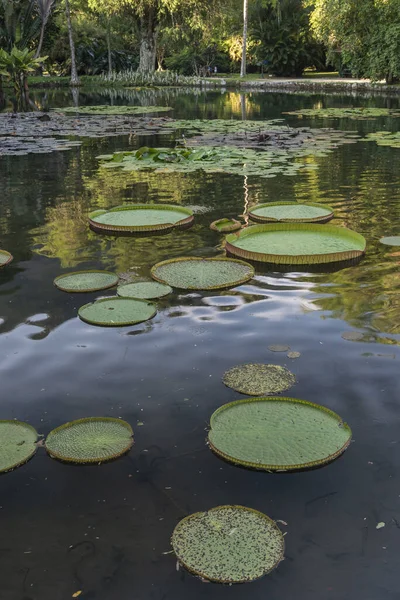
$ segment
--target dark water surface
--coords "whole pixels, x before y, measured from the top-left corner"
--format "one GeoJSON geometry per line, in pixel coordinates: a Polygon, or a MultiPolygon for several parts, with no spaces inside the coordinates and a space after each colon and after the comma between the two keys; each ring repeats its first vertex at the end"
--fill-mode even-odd
{"type": "MultiPolygon", "coordinates": [[[[42,435],[66,421],[88,416],[120,416],[133,425],[136,445],[126,457],[99,467],[74,467],[51,460],[42,448],[28,464],[0,478],[0,600],[66,600],[81,589],[83,600],[217,600],[250,598],[256,600],[392,600],[399,598],[398,570],[400,531],[400,379],[400,256],[390,256],[398,249],[378,244],[380,236],[400,234],[399,150],[362,142],[341,147],[322,159],[309,158],[320,167],[297,176],[262,179],[216,174],[160,174],[99,171],[96,155],[144,142],[121,137],[83,141],[83,147],[66,152],[0,159],[0,246],[14,254],[14,262],[0,272],[0,418],[29,421],[42,435]],[[176,293],[160,301],[156,318],[136,327],[108,329],[89,326],[77,319],[77,307],[103,294],[68,295],[53,287],[53,278],[65,271],[98,267],[147,275],[154,262],[183,255],[212,257],[221,253],[222,236],[209,230],[209,222],[221,216],[238,217],[250,203],[293,199],[331,204],[337,213],[334,223],[355,229],[367,238],[367,255],[359,265],[332,273],[275,272],[260,268],[253,282],[221,293],[176,293]],[[289,394],[325,405],[339,413],[352,427],[354,442],[340,460],[322,469],[297,474],[275,475],[240,469],[222,462],[207,449],[205,441],[210,414],[219,406],[240,396],[220,382],[226,368],[245,362],[270,362],[290,367],[299,380],[289,394]],[[243,504],[285,521],[286,559],[272,574],[250,585],[229,587],[203,583],[177,567],[169,539],[175,525],[184,515],[223,504],[243,504]],[[99,236],[87,229],[86,217],[89,209],[115,206],[125,201],[166,202],[195,207],[196,223],[192,229],[155,237],[136,238],[99,236]],[[269,351],[267,345],[284,343],[302,354],[296,361],[269,351]],[[346,341],[340,334],[354,330],[363,334],[362,341],[346,341]]],[[[395,100],[274,94],[196,93],[174,91],[80,93],[82,103],[165,103],[176,108],[172,116],[190,118],[277,118],[282,111],[308,106],[398,106],[395,100]]],[[[290,124],[326,125],[362,132],[399,128],[400,120],[358,121],[301,121],[291,117],[290,124]]],[[[50,91],[32,94],[41,107],[73,104],[67,93],[50,91]]]]}

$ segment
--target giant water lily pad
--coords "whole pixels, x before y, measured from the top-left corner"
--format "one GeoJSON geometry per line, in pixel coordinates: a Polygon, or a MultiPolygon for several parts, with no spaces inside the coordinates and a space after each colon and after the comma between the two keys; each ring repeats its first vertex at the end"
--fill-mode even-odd
{"type": "Polygon", "coordinates": [[[94,417],[81,419],[64,424],[50,432],[45,443],[47,452],[54,458],[67,462],[78,463],[99,463],[112,460],[126,453],[133,446],[133,431],[128,423],[120,419],[104,417],[94,417]]]}
{"type": "Polygon", "coordinates": [[[388,237],[384,237],[380,239],[380,242],[385,245],[398,246],[400,246],[400,236],[390,236],[388,237]]]}
{"type": "Polygon", "coordinates": [[[242,258],[262,262],[293,265],[321,264],[348,260],[360,257],[365,251],[366,243],[364,238],[359,234],[346,228],[327,225],[309,224],[269,224],[252,226],[236,234],[229,234],[226,238],[226,250],[229,254],[242,258]]]}
{"type": "Polygon", "coordinates": [[[305,469],[324,465],[334,460],[346,450],[350,443],[352,434],[348,425],[333,411],[313,403],[292,398],[274,397],[240,400],[222,406],[213,413],[210,422],[211,427],[208,438],[212,450],[218,455],[235,464],[268,471],[288,471],[305,469]]]}
{"type": "Polygon", "coordinates": [[[186,227],[191,225],[194,219],[192,211],[183,207],[172,205],[152,204],[129,204],[116,207],[109,210],[99,210],[92,212],[89,216],[89,221],[90,225],[95,231],[110,233],[126,232],[130,233],[153,232],[161,231],[166,232],[170,231],[175,227],[186,227]]]}
{"type": "Polygon", "coordinates": [[[225,233],[239,230],[242,226],[239,220],[226,218],[222,218],[214,221],[210,224],[210,229],[221,233],[225,233]]]}
{"type": "Polygon", "coordinates": [[[294,111],[285,112],[282,114],[290,115],[331,119],[344,118],[348,118],[354,120],[371,120],[381,117],[400,117],[400,110],[396,110],[384,108],[354,107],[349,107],[347,108],[323,108],[309,109],[305,108],[294,111]]]}
{"type": "Polygon", "coordinates": [[[108,271],[92,270],[83,271],[64,274],[55,278],[54,283],[56,287],[63,291],[70,292],[92,292],[110,288],[114,286],[118,283],[118,276],[108,271]]]}
{"type": "Polygon", "coordinates": [[[168,112],[174,110],[170,107],[156,106],[129,106],[117,105],[113,106],[107,105],[95,105],[91,106],[67,107],[55,109],[60,112],[68,114],[68,113],[90,115],[140,115],[154,113],[168,112]]]}
{"type": "Polygon", "coordinates": [[[161,298],[171,293],[173,289],[169,286],[155,281],[139,281],[121,285],[117,289],[117,294],[122,297],[130,298],[151,299],[161,298]]]}
{"type": "Polygon", "coordinates": [[[269,364],[246,364],[233,367],[224,374],[223,381],[226,386],[247,395],[258,396],[279,393],[289,389],[296,381],[295,375],[282,366],[269,364]]]}
{"type": "Polygon", "coordinates": [[[11,420],[0,420],[0,473],[4,473],[24,464],[35,454],[37,447],[38,434],[32,426],[23,422],[11,420]]]}
{"type": "Polygon", "coordinates": [[[261,204],[254,207],[249,211],[249,216],[251,220],[259,223],[274,222],[294,222],[317,223],[325,223],[332,219],[334,215],[332,207],[314,203],[302,204],[295,202],[273,202],[271,203],[261,204]]]}
{"type": "Polygon", "coordinates": [[[220,583],[242,583],[255,580],[270,572],[283,560],[284,550],[284,538],[276,523],[265,514],[243,506],[227,506],[216,507],[206,512],[195,513],[185,518],[176,526],[171,539],[173,549],[179,561],[188,571],[207,580],[220,583]]]}
{"type": "Polygon", "coordinates": [[[115,297],[110,298],[103,298],[83,306],[78,311],[79,317],[84,321],[93,325],[106,326],[126,326],[136,324],[150,319],[154,317],[157,311],[155,305],[140,299],[115,297]]]}
{"type": "Polygon", "coordinates": [[[5,266],[10,263],[13,259],[13,256],[8,252],[4,250],[0,250],[0,268],[4,267],[5,266]]]}
{"type": "Polygon", "coordinates": [[[237,286],[251,279],[254,275],[254,270],[252,266],[242,261],[235,260],[224,258],[210,258],[182,257],[180,258],[163,261],[152,267],[151,272],[152,277],[158,281],[179,289],[198,290],[205,290],[220,289],[237,286]]]}

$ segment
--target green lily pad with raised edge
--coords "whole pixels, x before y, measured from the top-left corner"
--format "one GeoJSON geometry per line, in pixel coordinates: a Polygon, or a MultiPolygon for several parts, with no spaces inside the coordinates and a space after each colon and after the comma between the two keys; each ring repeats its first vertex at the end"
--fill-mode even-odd
{"type": "Polygon", "coordinates": [[[180,563],[191,573],[209,581],[228,584],[249,582],[258,579],[273,570],[284,559],[284,537],[277,525],[270,517],[256,510],[241,506],[227,505],[213,508],[206,512],[200,512],[192,514],[180,521],[174,530],[171,540],[173,549],[180,563]]]}
{"type": "Polygon", "coordinates": [[[238,220],[234,219],[223,218],[218,220],[214,221],[210,224],[210,229],[217,232],[221,233],[225,233],[239,230],[242,226],[238,220]]]}
{"type": "Polygon", "coordinates": [[[222,406],[214,412],[211,418],[208,439],[211,449],[219,456],[237,465],[268,471],[290,471],[307,469],[328,464],[342,454],[350,444],[352,433],[348,425],[334,412],[322,406],[307,401],[282,397],[266,397],[235,401],[222,406]]]}
{"type": "Polygon", "coordinates": [[[30,425],[23,422],[12,420],[0,420],[0,473],[4,473],[12,470],[26,463],[35,453],[37,448],[38,434],[36,430],[30,425]]]}
{"type": "Polygon", "coordinates": [[[242,364],[234,367],[225,372],[223,379],[223,383],[227,386],[241,393],[253,396],[259,396],[279,393],[287,390],[295,384],[296,380],[295,375],[284,367],[278,365],[264,364],[242,364]]]}
{"type": "Polygon", "coordinates": [[[244,259],[277,264],[300,265],[320,264],[344,261],[360,257],[365,253],[366,242],[363,236],[349,229],[328,225],[297,223],[279,223],[252,226],[235,233],[227,235],[225,248],[228,254],[244,259]]]}
{"type": "Polygon", "coordinates": [[[128,205],[119,206],[107,211],[103,210],[99,210],[92,212],[89,216],[89,223],[92,229],[98,232],[112,233],[125,232],[131,233],[152,232],[162,231],[166,233],[170,231],[175,227],[181,228],[190,226],[194,219],[192,211],[181,206],[157,204],[126,204],[128,205]]]}
{"type": "Polygon", "coordinates": [[[92,292],[107,289],[115,286],[118,282],[118,276],[111,272],[98,270],[89,270],[87,271],[83,271],[64,274],[55,278],[54,285],[61,290],[67,292],[75,292],[79,293],[88,292],[92,292]]]}
{"type": "Polygon", "coordinates": [[[154,317],[157,311],[156,306],[144,300],[133,298],[112,297],[110,298],[104,298],[97,300],[93,303],[86,304],[79,309],[78,314],[81,319],[90,324],[102,326],[124,326],[133,325],[150,319],[154,317]]]}
{"type": "Polygon", "coordinates": [[[251,220],[259,223],[276,222],[292,222],[315,223],[325,223],[331,220],[334,215],[332,207],[314,203],[302,204],[295,202],[273,202],[271,203],[261,204],[252,208],[249,212],[249,216],[251,220]]]}
{"type": "Polygon", "coordinates": [[[173,289],[169,286],[155,281],[139,281],[120,285],[117,289],[117,294],[122,297],[130,298],[149,299],[154,299],[163,297],[171,293],[173,289]]]}
{"type": "Polygon", "coordinates": [[[169,285],[174,288],[192,290],[207,290],[220,289],[232,287],[245,283],[253,277],[255,272],[252,266],[243,261],[225,258],[212,258],[182,257],[180,258],[163,261],[152,267],[151,274],[154,279],[162,283],[169,285]]]}
{"type": "Polygon", "coordinates": [[[131,426],[126,422],[120,419],[105,417],[92,417],[69,422],[51,431],[47,437],[45,444],[46,449],[50,456],[65,462],[86,464],[106,462],[117,458],[127,452],[133,446],[133,432],[131,426]]]}
{"type": "Polygon", "coordinates": [[[108,105],[95,105],[93,106],[67,107],[54,109],[58,112],[78,114],[99,115],[127,115],[131,114],[136,115],[140,115],[152,113],[168,112],[174,110],[170,107],[156,106],[130,106],[116,105],[112,106],[108,105]]]}
{"type": "Polygon", "coordinates": [[[5,266],[10,263],[13,259],[13,256],[8,252],[4,250],[0,250],[0,268],[4,267],[5,266]]]}
{"type": "Polygon", "coordinates": [[[380,242],[385,245],[398,246],[400,246],[400,235],[398,236],[394,236],[384,237],[380,239],[380,242]]]}

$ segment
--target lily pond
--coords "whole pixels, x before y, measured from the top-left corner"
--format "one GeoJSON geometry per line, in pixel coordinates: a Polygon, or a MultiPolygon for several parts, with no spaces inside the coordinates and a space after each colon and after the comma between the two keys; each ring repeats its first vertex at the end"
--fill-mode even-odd
{"type": "Polygon", "coordinates": [[[201,599],[397,600],[400,530],[400,247],[400,102],[397,98],[176,89],[144,90],[32,90],[29,100],[38,111],[15,116],[7,98],[0,105],[0,248],[13,256],[0,255],[0,420],[17,420],[29,425],[0,423],[0,600],[172,600],[201,599]],[[275,232],[277,240],[269,258],[286,247],[287,261],[242,263],[257,252],[259,241],[252,239],[247,255],[240,250],[252,232],[275,232]],[[308,209],[284,205],[291,215],[309,214],[324,224],[259,224],[277,211],[275,202],[308,204],[308,209]],[[330,252],[354,260],[309,265],[296,254],[317,256],[331,232],[336,232],[330,252]],[[141,224],[131,236],[121,229],[124,213],[111,208],[140,203],[141,224]],[[140,231],[150,212],[158,204],[158,232],[140,231]],[[174,205],[173,222],[165,224],[166,205],[174,205]],[[322,230],[319,242],[303,235],[322,230]],[[225,261],[228,248],[241,260],[225,261]],[[338,227],[357,232],[345,238],[338,227]],[[96,435],[100,445],[93,454],[92,442],[96,435]],[[233,556],[242,560],[239,573],[233,556]],[[250,220],[259,211],[259,223],[250,220]]]}

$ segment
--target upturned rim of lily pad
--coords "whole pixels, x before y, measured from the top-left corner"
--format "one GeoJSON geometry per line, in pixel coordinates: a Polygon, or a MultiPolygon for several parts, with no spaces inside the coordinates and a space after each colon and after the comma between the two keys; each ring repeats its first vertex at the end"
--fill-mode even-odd
{"type": "Polygon", "coordinates": [[[235,219],[222,218],[212,222],[210,225],[210,229],[219,233],[226,233],[236,231],[241,229],[242,225],[239,221],[235,219]],[[228,223],[226,225],[218,226],[218,224],[224,222],[228,223]]]}
{"type": "Polygon", "coordinates": [[[361,257],[365,253],[366,245],[366,239],[360,234],[347,228],[339,226],[304,223],[269,223],[271,224],[254,225],[241,230],[242,231],[226,235],[226,240],[225,249],[228,254],[246,260],[284,265],[302,265],[323,264],[347,261],[353,259],[361,257]],[[354,249],[335,252],[308,254],[307,253],[295,255],[282,253],[283,254],[270,254],[266,252],[260,252],[239,247],[235,244],[239,241],[262,233],[291,232],[305,231],[317,234],[330,234],[335,237],[346,238],[354,243],[354,249]]]}
{"type": "Polygon", "coordinates": [[[214,507],[206,511],[200,511],[191,514],[181,519],[175,527],[171,537],[171,543],[174,552],[180,564],[190,573],[196,576],[211,582],[223,584],[235,584],[252,582],[260,579],[274,570],[284,558],[285,544],[284,536],[277,524],[271,517],[262,512],[252,508],[240,505],[222,505],[214,507]],[[246,578],[225,578],[211,577],[206,572],[188,565],[184,558],[177,548],[177,544],[174,541],[174,537],[179,534],[179,530],[191,521],[202,517],[211,513],[227,509],[246,512],[254,514],[272,527],[276,536],[280,543],[281,547],[279,554],[273,564],[269,567],[264,569],[262,573],[254,577],[246,578]]]}
{"type": "Polygon", "coordinates": [[[86,417],[65,423],[49,432],[44,444],[47,452],[51,457],[66,463],[81,464],[96,464],[109,462],[116,459],[125,454],[131,449],[134,443],[133,431],[131,425],[124,420],[112,417],[86,417]],[[89,423],[98,422],[118,424],[123,428],[127,429],[130,434],[130,438],[125,447],[119,451],[106,457],[86,458],[82,459],[69,457],[58,452],[53,449],[49,448],[48,444],[49,440],[60,432],[71,428],[83,423],[89,423]]]}
{"type": "Polygon", "coordinates": [[[88,217],[90,227],[96,232],[101,233],[117,233],[122,232],[133,233],[162,232],[167,233],[171,231],[175,228],[186,228],[191,226],[194,221],[194,216],[191,210],[178,205],[160,204],[148,204],[138,203],[136,204],[127,204],[119,206],[106,210],[97,210],[90,213],[88,217]],[[101,223],[95,220],[98,217],[110,213],[123,211],[146,210],[153,210],[159,210],[181,212],[183,218],[173,223],[150,223],[147,225],[120,225],[101,223]]]}
{"type": "Polygon", "coordinates": [[[147,321],[153,318],[157,312],[157,306],[146,300],[135,298],[129,298],[117,296],[112,296],[95,300],[94,302],[88,303],[79,308],[78,315],[81,320],[91,325],[107,327],[121,327],[133,325],[147,321]],[[146,318],[135,319],[131,319],[127,321],[119,322],[100,321],[83,316],[85,309],[101,303],[105,303],[108,302],[123,302],[142,303],[153,309],[146,318]]]}
{"type": "Polygon", "coordinates": [[[73,293],[85,293],[98,291],[108,289],[117,285],[119,279],[117,275],[109,271],[103,270],[93,270],[77,271],[63,274],[56,277],[53,282],[55,286],[62,291],[73,293]],[[106,275],[110,277],[110,282],[107,284],[93,287],[89,287],[82,289],[71,288],[62,285],[62,280],[68,277],[75,276],[85,275],[88,274],[99,274],[106,275]]]}
{"type": "Polygon", "coordinates": [[[177,289],[193,290],[195,291],[225,289],[238,286],[248,281],[254,277],[255,271],[254,267],[248,263],[242,260],[225,257],[211,257],[207,258],[199,257],[177,257],[179,258],[169,259],[158,263],[152,267],[150,272],[153,279],[177,289]],[[188,262],[190,261],[201,263],[199,262],[227,262],[233,265],[234,264],[240,265],[248,269],[248,274],[231,281],[216,285],[208,286],[198,286],[192,285],[180,286],[174,285],[169,281],[159,276],[157,272],[159,269],[167,265],[174,264],[178,264],[182,262],[188,262]]]}
{"type": "Polygon", "coordinates": [[[217,455],[230,463],[240,466],[252,469],[265,471],[278,472],[303,471],[327,465],[335,460],[344,453],[351,443],[352,436],[352,432],[349,426],[338,414],[324,406],[308,401],[290,397],[272,396],[247,398],[234,401],[223,405],[214,411],[210,419],[210,429],[208,433],[208,443],[212,451],[217,455]],[[232,409],[236,406],[245,404],[256,403],[267,402],[291,403],[309,407],[324,413],[336,421],[337,425],[346,430],[347,434],[347,440],[337,451],[320,459],[303,463],[285,464],[270,464],[259,462],[253,462],[234,457],[221,450],[212,442],[211,437],[213,429],[213,424],[218,417],[223,411],[232,409]]]}
{"type": "Polygon", "coordinates": [[[327,205],[307,202],[308,203],[301,203],[294,201],[281,201],[275,202],[259,204],[251,208],[248,213],[251,220],[257,223],[319,223],[321,224],[329,222],[334,216],[333,208],[327,205]],[[325,214],[314,217],[295,218],[289,217],[275,218],[271,216],[264,216],[256,213],[255,211],[259,209],[273,207],[278,207],[280,206],[284,207],[289,206],[296,206],[317,208],[325,211],[325,214]]]}
{"type": "Polygon", "coordinates": [[[6,468],[0,469],[0,475],[7,473],[25,464],[36,454],[37,448],[37,442],[39,438],[39,435],[37,431],[33,426],[28,423],[22,421],[16,420],[0,420],[0,424],[6,424],[25,428],[35,435],[35,446],[33,450],[28,453],[22,458],[16,462],[9,465],[6,468]]]}
{"type": "Polygon", "coordinates": [[[4,267],[10,263],[13,259],[14,258],[12,254],[9,252],[5,250],[0,249],[0,254],[4,256],[7,260],[4,262],[0,263],[0,269],[4,267]]]}

